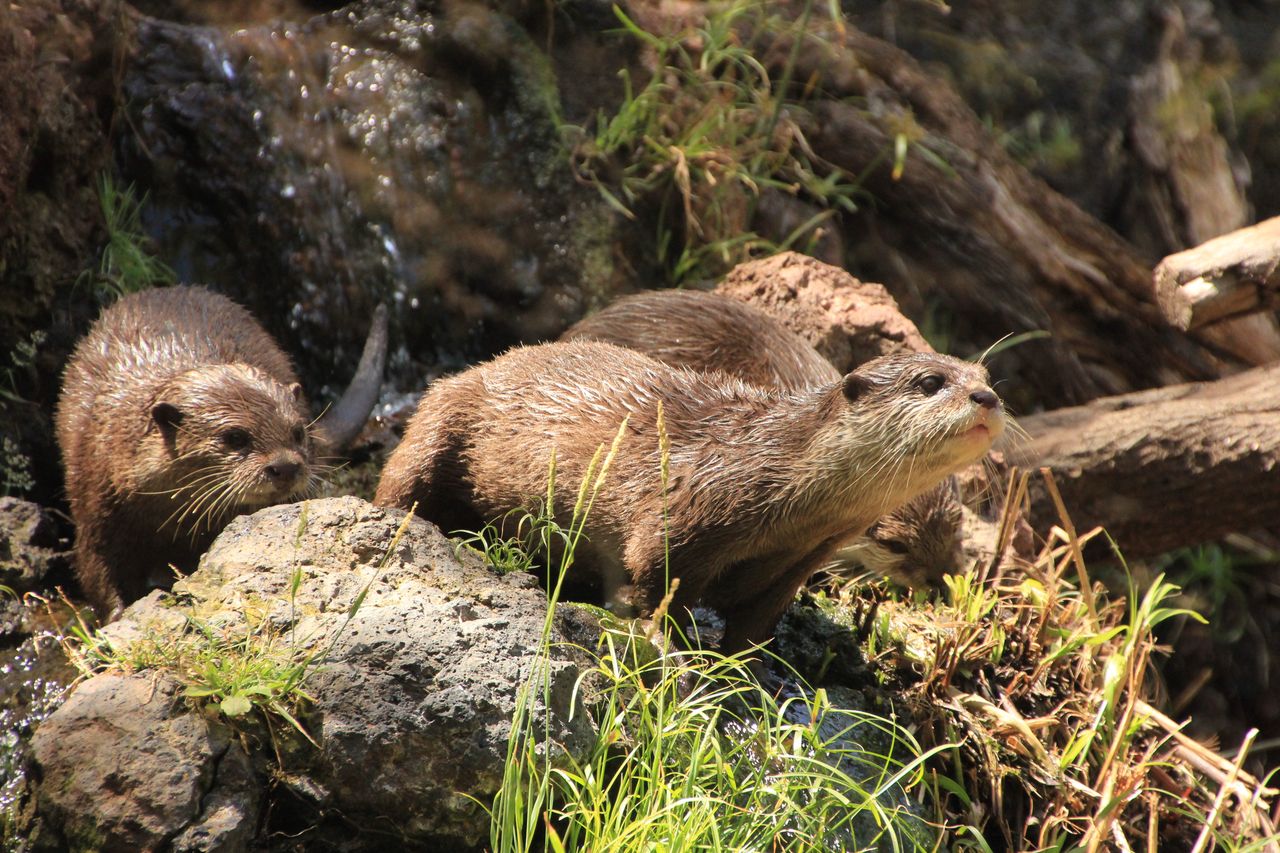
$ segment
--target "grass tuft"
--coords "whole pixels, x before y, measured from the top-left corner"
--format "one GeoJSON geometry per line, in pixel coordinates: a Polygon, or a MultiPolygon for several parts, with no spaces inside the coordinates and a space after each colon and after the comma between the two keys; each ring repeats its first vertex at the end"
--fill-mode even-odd
{"type": "Polygon", "coordinates": [[[641,209],[656,211],[658,257],[671,284],[714,278],[742,260],[791,248],[806,250],[821,236],[821,227],[842,210],[853,212],[861,195],[860,180],[816,156],[804,136],[805,105],[816,81],[794,86],[793,75],[801,50],[816,46],[817,36],[809,31],[813,2],[805,2],[798,16],[791,17],[777,4],[737,0],[722,6],[708,7],[704,21],[672,35],[649,32],[615,6],[623,30],[653,53],[657,70],[638,89],[624,69],[624,101],[613,116],[598,115],[592,134],[582,128],[565,128],[576,139],[571,160],[579,178],[595,186],[609,205],[634,220],[641,209]],[[774,191],[813,203],[815,214],[776,243],[752,231],[756,207],[764,191],[774,191]],[[789,50],[783,71],[775,81],[759,57],[776,45],[789,50]]]}
{"type": "Polygon", "coordinates": [[[106,242],[102,249],[97,272],[85,271],[81,280],[88,278],[101,301],[108,302],[128,293],[144,290],[153,286],[172,283],[176,276],[170,267],[147,251],[148,240],[141,226],[141,212],[147,198],[145,194],[138,198],[133,186],[118,187],[109,174],[104,173],[99,180],[99,199],[107,236],[106,242]]]}

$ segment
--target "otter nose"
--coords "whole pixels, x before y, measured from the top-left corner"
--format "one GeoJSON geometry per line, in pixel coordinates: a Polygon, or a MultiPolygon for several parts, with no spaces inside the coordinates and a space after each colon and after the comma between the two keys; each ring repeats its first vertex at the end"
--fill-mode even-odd
{"type": "Polygon", "coordinates": [[[280,460],[267,465],[264,470],[266,476],[275,483],[290,483],[296,479],[301,468],[299,463],[280,460]]]}
{"type": "Polygon", "coordinates": [[[979,405],[989,409],[994,409],[999,407],[1000,401],[998,397],[990,390],[984,388],[971,392],[970,399],[979,405]]]}

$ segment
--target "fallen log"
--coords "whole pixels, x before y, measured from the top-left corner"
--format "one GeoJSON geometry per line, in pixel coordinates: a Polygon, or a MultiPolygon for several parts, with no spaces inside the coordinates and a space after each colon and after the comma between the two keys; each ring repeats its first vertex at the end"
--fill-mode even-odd
{"type": "Polygon", "coordinates": [[[1280,306],[1280,216],[1212,239],[1193,248],[1168,256],[1156,266],[1153,276],[1155,297],[1166,320],[1181,330],[1194,331],[1228,319],[1242,317],[1280,306]]]}
{"type": "MultiPolygon", "coordinates": [[[[1019,421],[1030,437],[1005,453],[1009,463],[1027,467],[1050,466],[1077,530],[1103,525],[1127,557],[1147,556],[1220,538],[1226,534],[1274,524],[1280,513],[1280,364],[1254,369],[1213,382],[1191,383],[1098,399],[1088,404],[1029,416],[1019,421]]],[[[1042,485],[1033,478],[1030,520],[1035,529],[1044,530],[1059,517],[1042,485]]]]}
{"type": "MultiPolygon", "coordinates": [[[[879,203],[846,220],[846,246],[863,245],[858,269],[868,266],[896,295],[912,287],[947,307],[968,343],[993,341],[1010,332],[1048,330],[1052,336],[1009,352],[1013,378],[1007,386],[1017,400],[1033,400],[1047,408],[1177,382],[1216,379],[1240,363],[1220,349],[1211,349],[1165,323],[1151,293],[1150,265],[1126,241],[1012,160],[953,89],[898,48],[849,26],[800,54],[794,80],[820,80],[820,95],[810,103],[809,143],[820,158],[860,177],[861,184],[879,203]],[[908,142],[896,169],[894,152],[908,142]]],[[[778,74],[790,54],[780,47],[769,55],[778,74]]]]}

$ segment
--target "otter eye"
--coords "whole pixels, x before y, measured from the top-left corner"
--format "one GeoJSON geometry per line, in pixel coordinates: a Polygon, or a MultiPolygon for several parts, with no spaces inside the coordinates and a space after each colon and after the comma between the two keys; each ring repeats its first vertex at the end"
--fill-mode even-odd
{"type": "Polygon", "coordinates": [[[303,427],[299,426],[295,426],[291,432],[291,437],[294,444],[299,445],[303,444],[305,439],[305,431],[303,427]]]}
{"type": "Polygon", "coordinates": [[[916,384],[920,391],[927,395],[931,395],[935,394],[942,388],[945,383],[945,378],[940,374],[932,373],[924,376],[917,380],[916,384]]]}
{"type": "Polygon", "coordinates": [[[231,428],[221,433],[220,438],[224,446],[231,450],[242,450],[247,448],[250,443],[250,435],[246,430],[238,428],[231,428]]]}

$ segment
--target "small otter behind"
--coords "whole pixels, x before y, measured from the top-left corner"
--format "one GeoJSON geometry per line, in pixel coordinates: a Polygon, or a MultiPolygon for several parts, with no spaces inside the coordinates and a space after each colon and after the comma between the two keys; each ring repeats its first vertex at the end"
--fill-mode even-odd
{"type": "Polygon", "coordinates": [[[981,367],[932,353],[879,358],[828,385],[793,394],[762,389],[722,375],[676,368],[613,344],[572,341],[518,349],[431,386],[384,471],[374,502],[408,509],[416,501],[419,513],[448,531],[476,528],[513,510],[533,507],[546,492],[548,467],[554,455],[556,470],[553,515],[566,526],[582,479],[599,446],[608,447],[624,418],[628,427],[603,489],[594,502],[576,560],[604,581],[623,577],[634,586],[640,606],[651,611],[663,598],[669,577],[681,579],[671,612],[680,613],[701,602],[720,611],[727,623],[723,647],[732,651],[766,639],[799,587],[847,536],[859,534],[880,516],[983,455],[1004,426],[1003,410],[981,367]],[[660,404],[669,442],[669,478],[664,496],[657,422],[660,404]]]}
{"type": "MultiPolygon", "coordinates": [[[[560,340],[599,340],[636,350],[670,365],[702,371],[718,371],[762,387],[801,392],[837,381],[841,374],[809,342],[760,309],[721,294],[680,290],[657,290],[624,296],[576,323],[563,333],[560,340]]],[[[960,533],[963,511],[952,477],[877,520],[865,535],[836,554],[837,565],[852,559],[874,572],[914,588],[940,585],[945,573],[959,571],[961,562],[960,533]]]]}
{"type": "MultiPolygon", "coordinates": [[[[77,346],[67,366],[56,415],[57,434],[65,468],[67,493],[76,530],[76,569],[82,588],[102,618],[112,619],[123,606],[172,578],[171,565],[188,572],[213,538],[233,516],[303,496],[315,485],[317,443],[343,443],[355,434],[348,423],[326,435],[312,426],[308,408],[288,357],[244,308],[211,290],[185,286],[146,291],[126,296],[105,311],[77,346]]],[[[375,396],[385,354],[385,318],[376,319],[356,381],[337,409],[350,421],[362,423],[375,396]],[[355,385],[374,382],[373,392],[355,385]]]]}
{"type": "Polygon", "coordinates": [[[704,371],[719,370],[753,385],[796,392],[837,381],[841,373],[805,340],[753,306],[719,294],[684,290],[659,290],[628,295],[575,323],[561,335],[560,340],[593,340],[611,343],[641,352],[667,364],[704,371]]]}

